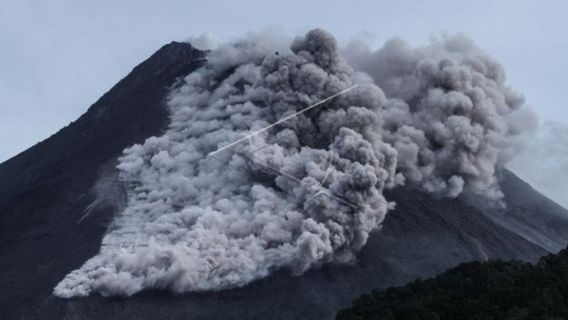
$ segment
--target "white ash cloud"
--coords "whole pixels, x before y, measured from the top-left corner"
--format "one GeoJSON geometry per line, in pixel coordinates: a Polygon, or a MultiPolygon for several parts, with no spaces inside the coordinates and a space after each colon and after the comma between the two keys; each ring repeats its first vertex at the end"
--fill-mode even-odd
{"type": "Polygon", "coordinates": [[[218,48],[222,41],[218,36],[211,32],[206,32],[196,37],[192,36],[188,37],[185,41],[191,44],[196,48],[200,50],[213,50],[218,48]]]}
{"type": "Polygon", "coordinates": [[[123,178],[131,187],[129,206],[117,217],[103,243],[100,253],[56,286],[55,293],[61,297],[82,296],[96,290],[104,295],[130,295],[146,288],[162,288],[178,292],[217,289],[239,286],[268,275],[272,270],[286,268],[297,274],[322,263],[352,261],[355,252],[364,245],[370,232],[378,227],[388,208],[381,189],[392,181],[396,164],[395,151],[374,135],[380,130],[379,111],[385,101],[383,93],[371,84],[361,83],[367,95],[347,93],[322,108],[300,116],[246,144],[211,157],[205,156],[218,147],[355,84],[352,70],[339,59],[334,38],[321,31],[314,31],[292,43],[291,49],[278,53],[255,42],[242,42],[225,46],[213,53],[208,66],[188,76],[185,85],[171,93],[170,104],[172,121],[165,136],[149,138],[145,143],[126,150],[119,166],[123,178]],[[347,202],[356,204],[356,208],[325,195],[314,196],[329,169],[324,187],[347,202]],[[327,120],[339,114],[339,122],[327,120]],[[300,179],[300,183],[287,175],[300,179]]]}
{"type": "Polygon", "coordinates": [[[374,53],[360,46],[343,58],[332,35],[320,30],[313,30],[291,42],[262,35],[223,45],[209,54],[207,65],[187,76],[183,85],[173,90],[169,98],[171,122],[165,134],[127,149],[120,160],[121,179],[128,185],[128,206],[115,219],[103,241],[100,253],[61,281],[53,291],[59,297],[85,296],[94,293],[129,296],[145,289],[163,289],[179,292],[214,290],[242,286],[283,268],[297,275],[325,263],[349,263],[365,244],[371,232],[378,229],[391,206],[382,191],[407,181],[429,191],[454,197],[465,190],[495,198],[501,196],[494,177],[495,169],[511,157],[523,132],[522,99],[505,86],[500,66],[461,37],[450,38],[415,50],[395,39],[374,53]],[[208,157],[209,153],[355,84],[357,88],[229,149],[208,157]]]}
{"type": "Polygon", "coordinates": [[[503,196],[497,183],[495,171],[514,156],[522,146],[522,141],[531,134],[535,124],[535,116],[531,110],[523,107],[525,99],[506,85],[503,67],[478,48],[464,35],[457,35],[434,41],[429,46],[414,48],[398,38],[391,40],[374,52],[358,41],[347,48],[350,63],[357,69],[365,71],[385,93],[389,100],[384,109],[384,139],[399,151],[399,169],[409,181],[420,186],[427,191],[455,197],[465,190],[494,199],[499,199],[503,196]]]}

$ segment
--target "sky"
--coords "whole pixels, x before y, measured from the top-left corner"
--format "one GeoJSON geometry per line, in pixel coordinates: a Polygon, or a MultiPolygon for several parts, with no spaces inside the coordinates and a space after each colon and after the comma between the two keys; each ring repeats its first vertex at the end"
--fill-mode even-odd
{"type": "Polygon", "coordinates": [[[557,139],[559,134],[568,134],[568,107],[564,97],[568,90],[568,1],[529,0],[501,1],[404,0],[394,1],[268,1],[264,0],[244,1],[179,1],[167,0],[155,1],[139,0],[133,1],[0,0],[0,163],[55,133],[85,112],[87,108],[138,64],[164,44],[174,40],[183,40],[209,32],[226,41],[265,28],[276,28],[290,35],[300,34],[314,27],[325,28],[344,42],[361,35],[378,47],[391,37],[400,37],[415,45],[425,44],[433,37],[449,33],[463,32],[503,65],[510,85],[525,95],[528,103],[540,116],[541,130],[526,152],[511,164],[512,169],[538,189],[568,207],[568,154],[567,139],[557,139]]]}

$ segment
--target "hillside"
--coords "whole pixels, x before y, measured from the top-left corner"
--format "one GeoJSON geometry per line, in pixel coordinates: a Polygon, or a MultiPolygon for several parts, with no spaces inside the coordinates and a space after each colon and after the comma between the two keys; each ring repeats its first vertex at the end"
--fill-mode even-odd
{"type": "Polygon", "coordinates": [[[338,313],[337,320],[382,319],[386,320],[405,319],[465,319],[568,319],[568,249],[564,249],[557,254],[544,257],[535,265],[516,261],[507,262],[497,261],[466,263],[447,271],[432,279],[415,281],[403,287],[393,288],[362,295],[353,302],[353,306],[338,313]]]}

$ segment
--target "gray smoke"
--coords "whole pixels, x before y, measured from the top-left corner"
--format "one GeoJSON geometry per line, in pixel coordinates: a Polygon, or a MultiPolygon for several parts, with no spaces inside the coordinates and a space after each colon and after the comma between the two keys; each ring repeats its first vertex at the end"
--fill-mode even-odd
{"type": "Polygon", "coordinates": [[[187,76],[182,86],[172,90],[169,99],[171,122],[164,136],[150,138],[143,144],[129,147],[120,159],[121,178],[128,186],[128,206],[116,218],[104,239],[99,254],[62,280],[53,291],[59,297],[86,296],[95,291],[103,295],[131,295],[145,289],[165,289],[177,292],[216,290],[241,286],[283,268],[297,275],[325,263],[349,263],[365,244],[371,232],[379,228],[388,210],[394,206],[383,197],[383,190],[408,182],[430,192],[456,196],[464,190],[497,199],[501,196],[495,180],[495,170],[513,155],[523,132],[522,99],[505,86],[503,72],[497,64],[461,37],[446,39],[424,48],[412,49],[396,39],[374,53],[364,47],[347,51],[349,65],[341,55],[334,37],[321,30],[314,30],[288,44],[263,36],[223,45],[210,53],[207,65],[187,76]],[[297,116],[240,144],[209,156],[211,152],[354,85],[358,87],[318,107],[297,116]]]}
{"type": "Polygon", "coordinates": [[[462,35],[457,35],[436,41],[426,47],[412,48],[400,39],[389,40],[381,49],[373,52],[360,43],[351,45],[348,49],[349,60],[356,69],[363,70],[370,75],[378,86],[382,88],[389,99],[384,111],[384,139],[398,151],[399,169],[409,181],[427,191],[455,197],[465,190],[497,200],[503,196],[496,181],[495,171],[518,152],[527,134],[531,134],[535,124],[535,117],[530,109],[522,108],[525,99],[506,85],[504,71],[500,65],[476,47],[469,39],[462,35]]]}

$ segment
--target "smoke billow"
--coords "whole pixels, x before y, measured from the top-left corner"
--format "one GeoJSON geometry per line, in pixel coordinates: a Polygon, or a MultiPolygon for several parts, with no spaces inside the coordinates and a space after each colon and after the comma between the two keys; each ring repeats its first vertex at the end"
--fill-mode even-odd
{"type": "Polygon", "coordinates": [[[103,241],[100,253],[63,279],[53,291],[59,297],[86,296],[95,291],[103,295],[131,295],[145,289],[165,289],[177,292],[216,290],[241,286],[283,268],[296,275],[325,263],[349,263],[365,244],[371,232],[379,228],[387,212],[393,205],[383,195],[383,190],[407,182],[428,191],[454,197],[465,191],[497,199],[501,196],[494,172],[516,152],[524,126],[523,99],[505,86],[502,68],[461,36],[441,40],[423,48],[412,49],[399,40],[392,40],[375,53],[364,47],[348,48],[343,56],[333,36],[321,30],[313,30],[287,44],[258,37],[219,46],[208,55],[208,64],[187,76],[183,85],[172,90],[168,102],[172,120],[165,135],[128,148],[120,159],[121,179],[128,185],[128,205],[115,219],[103,241]],[[232,147],[210,155],[213,151],[354,85],[358,87],[232,147]]]}
{"type": "Polygon", "coordinates": [[[510,160],[519,150],[521,142],[534,126],[535,118],[530,110],[522,108],[524,101],[523,97],[506,86],[504,72],[500,65],[481,51],[466,37],[459,35],[440,41],[435,41],[428,47],[412,48],[400,39],[388,41],[383,48],[373,52],[361,45],[352,45],[350,49],[351,63],[357,68],[368,73],[389,99],[383,111],[385,120],[384,139],[398,150],[398,167],[406,179],[428,191],[455,197],[465,190],[480,194],[492,199],[503,197],[496,180],[495,169],[510,160]]]}

